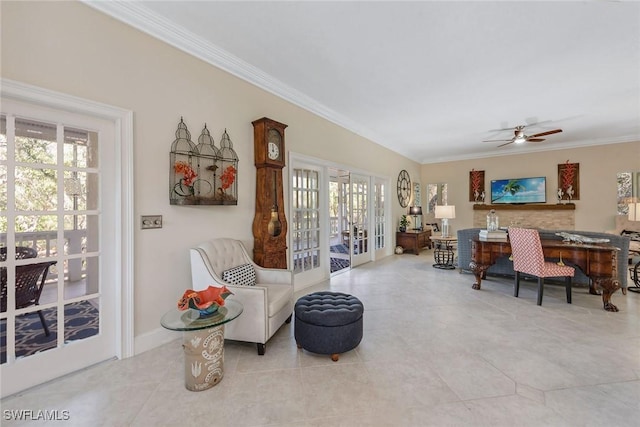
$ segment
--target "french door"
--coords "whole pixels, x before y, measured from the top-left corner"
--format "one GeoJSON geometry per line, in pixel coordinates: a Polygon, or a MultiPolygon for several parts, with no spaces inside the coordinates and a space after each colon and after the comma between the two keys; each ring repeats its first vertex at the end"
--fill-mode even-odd
{"type": "Polygon", "coordinates": [[[320,197],[324,194],[323,183],[323,169],[315,165],[296,162],[291,168],[291,195],[290,244],[291,264],[295,277],[296,287],[318,282],[323,279],[328,263],[328,258],[326,249],[326,233],[322,232],[321,224],[325,224],[321,207],[327,197],[320,197]]]}
{"type": "Polygon", "coordinates": [[[387,180],[380,178],[374,178],[374,200],[373,204],[374,214],[374,232],[373,230],[374,240],[375,258],[384,256],[385,251],[388,245],[387,232],[387,208],[385,201],[387,198],[386,192],[388,187],[387,185],[387,180]]]}
{"type": "Polygon", "coordinates": [[[350,245],[351,263],[352,267],[362,264],[371,260],[372,243],[369,217],[370,177],[351,173],[349,186],[351,215],[350,245]]]}
{"type": "Polygon", "coordinates": [[[1,117],[0,146],[0,246],[5,255],[0,258],[3,286],[0,320],[4,338],[2,349],[2,397],[113,357],[117,355],[116,332],[116,291],[121,283],[118,274],[120,262],[117,251],[117,190],[115,134],[114,122],[97,118],[3,98],[1,117]],[[41,287],[31,302],[25,303],[20,285],[30,280],[29,286],[41,287]],[[51,265],[34,280],[25,276],[25,271],[43,264],[51,265]]]}

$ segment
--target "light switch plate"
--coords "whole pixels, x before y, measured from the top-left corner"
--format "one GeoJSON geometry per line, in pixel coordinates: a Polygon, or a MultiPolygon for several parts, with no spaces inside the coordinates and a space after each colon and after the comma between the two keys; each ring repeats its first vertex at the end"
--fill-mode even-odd
{"type": "Polygon", "coordinates": [[[160,215],[142,215],[141,218],[141,229],[153,229],[162,228],[162,216],[160,215]]]}

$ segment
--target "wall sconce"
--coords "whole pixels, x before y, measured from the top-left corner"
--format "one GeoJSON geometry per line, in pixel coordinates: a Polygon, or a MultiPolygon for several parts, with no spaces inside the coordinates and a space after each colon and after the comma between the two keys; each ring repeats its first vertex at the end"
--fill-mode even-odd
{"type": "Polygon", "coordinates": [[[435,218],[442,219],[442,237],[450,237],[449,227],[448,220],[455,218],[455,206],[451,205],[437,205],[435,208],[435,218]]]}

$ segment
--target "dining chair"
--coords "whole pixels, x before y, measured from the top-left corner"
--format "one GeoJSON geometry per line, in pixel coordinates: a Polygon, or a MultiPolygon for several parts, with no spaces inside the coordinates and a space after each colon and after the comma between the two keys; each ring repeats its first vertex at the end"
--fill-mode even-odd
{"type": "MultiPolygon", "coordinates": [[[[19,309],[35,305],[39,305],[39,301],[50,266],[56,264],[56,261],[48,261],[31,264],[16,266],[15,281],[15,308],[19,309]]],[[[7,268],[3,266],[0,270],[0,310],[5,313],[7,309],[7,268]]],[[[35,249],[26,247],[16,247],[16,259],[23,259],[36,258],[37,256],[35,249]]],[[[41,310],[37,311],[46,336],[51,335],[43,314],[41,310]]],[[[0,249],[0,260],[6,260],[7,253],[6,246],[0,249]]]]}
{"type": "Polygon", "coordinates": [[[545,260],[538,230],[521,228],[509,227],[508,234],[512,252],[513,267],[515,272],[514,296],[518,298],[520,276],[521,272],[538,278],[538,283],[537,306],[542,304],[544,284],[545,278],[552,277],[565,277],[565,283],[567,303],[571,304],[571,291],[572,279],[575,273],[574,267],[569,266],[545,260]]]}

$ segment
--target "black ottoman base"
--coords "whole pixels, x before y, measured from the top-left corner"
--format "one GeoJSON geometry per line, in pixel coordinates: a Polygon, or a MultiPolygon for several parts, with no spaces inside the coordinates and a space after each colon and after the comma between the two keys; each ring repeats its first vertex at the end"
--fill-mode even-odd
{"type": "Polygon", "coordinates": [[[350,295],[330,292],[318,292],[299,299],[294,310],[295,314],[294,335],[298,347],[314,353],[331,355],[334,361],[339,360],[339,354],[351,350],[359,345],[363,336],[363,307],[361,302],[356,298],[350,295]]]}

